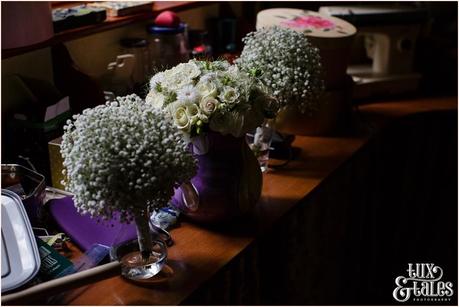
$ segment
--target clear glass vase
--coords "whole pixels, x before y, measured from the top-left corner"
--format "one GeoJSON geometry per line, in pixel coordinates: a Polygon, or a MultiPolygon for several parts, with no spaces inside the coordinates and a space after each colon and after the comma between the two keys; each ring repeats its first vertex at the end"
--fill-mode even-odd
{"type": "Polygon", "coordinates": [[[123,243],[111,249],[111,258],[114,260],[118,260],[121,264],[121,270],[122,276],[132,280],[145,280],[151,278],[159,273],[163,267],[167,259],[167,249],[166,244],[162,241],[153,239],[153,235],[150,231],[148,210],[135,217],[138,238],[123,243]]]}
{"type": "Polygon", "coordinates": [[[250,148],[253,152],[259,163],[262,172],[266,172],[268,170],[269,152],[271,145],[273,134],[273,130],[272,126],[271,121],[265,120],[261,126],[256,128],[256,130],[251,133],[247,133],[247,142],[250,148]]]}

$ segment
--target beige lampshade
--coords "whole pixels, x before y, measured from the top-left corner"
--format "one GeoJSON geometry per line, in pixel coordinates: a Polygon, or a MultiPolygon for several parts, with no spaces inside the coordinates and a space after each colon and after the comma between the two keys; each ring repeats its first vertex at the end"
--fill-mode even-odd
{"type": "Polygon", "coordinates": [[[1,25],[2,49],[7,49],[23,47],[35,44],[49,39],[54,36],[50,2],[26,1],[28,2],[5,1],[1,1],[1,25]]]}

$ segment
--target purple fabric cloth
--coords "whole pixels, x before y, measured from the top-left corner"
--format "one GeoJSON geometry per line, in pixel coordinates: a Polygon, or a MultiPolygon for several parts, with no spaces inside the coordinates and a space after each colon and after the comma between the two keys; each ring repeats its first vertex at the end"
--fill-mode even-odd
{"type": "Polygon", "coordinates": [[[134,223],[130,224],[122,224],[118,220],[114,219],[107,221],[100,219],[92,218],[88,215],[80,215],[75,208],[74,203],[71,197],[64,197],[66,198],[50,200],[48,204],[52,216],[57,223],[68,236],[84,251],[88,250],[93,244],[102,244],[110,247],[119,243],[136,238],[136,228],[134,223]]]}

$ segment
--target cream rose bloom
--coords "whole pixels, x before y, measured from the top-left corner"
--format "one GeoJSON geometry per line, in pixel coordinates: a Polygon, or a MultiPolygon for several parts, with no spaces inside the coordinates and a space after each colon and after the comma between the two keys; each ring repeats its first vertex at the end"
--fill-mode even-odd
{"type": "Polygon", "coordinates": [[[176,101],[168,106],[169,112],[174,120],[174,122],[181,131],[187,132],[191,131],[191,126],[195,124],[199,120],[201,119],[202,115],[200,108],[195,103],[189,102],[176,101]]]}
{"type": "Polygon", "coordinates": [[[188,115],[186,104],[176,101],[167,106],[169,113],[178,129],[184,132],[190,132],[191,128],[191,119],[188,115]]]}
{"type": "Polygon", "coordinates": [[[219,104],[218,100],[210,96],[209,96],[202,98],[200,102],[200,107],[204,114],[208,115],[209,116],[213,113],[214,113],[216,109],[217,109],[219,104]]]}
{"type": "Polygon", "coordinates": [[[218,96],[222,102],[228,103],[231,104],[236,102],[239,97],[239,93],[235,90],[237,89],[227,86],[225,86],[219,96],[218,96]]]}
{"type": "Polygon", "coordinates": [[[202,97],[204,97],[208,96],[215,97],[217,96],[217,85],[213,82],[209,80],[210,81],[203,81],[199,82],[196,86],[196,89],[202,97]]]}
{"type": "Polygon", "coordinates": [[[187,115],[190,119],[191,124],[195,124],[200,118],[201,111],[197,105],[193,103],[189,103],[185,105],[187,115]]]}
{"type": "Polygon", "coordinates": [[[173,118],[174,122],[178,129],[183,131],[185,132],[189,132],[191,127],[190,122],[190,120],[187,114],[186,109],[186,108],[182,106],[177,108],[173,111],[173,118]]]}

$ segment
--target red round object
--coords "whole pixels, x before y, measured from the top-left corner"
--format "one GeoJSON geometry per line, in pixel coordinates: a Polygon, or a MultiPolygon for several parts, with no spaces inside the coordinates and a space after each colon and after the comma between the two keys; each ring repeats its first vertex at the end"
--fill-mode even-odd
{"type": "Polygon", "coordinates": [[[155,25],[159,26],[168,27],[175,27],[179,26],[181,20],[180,19],[174,12],[170,11],[164,11],[157,16],[155,20],[155,25]]]}

